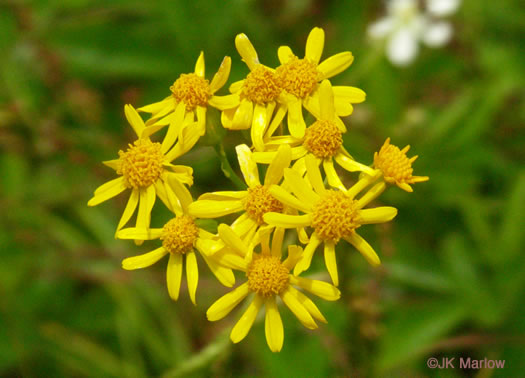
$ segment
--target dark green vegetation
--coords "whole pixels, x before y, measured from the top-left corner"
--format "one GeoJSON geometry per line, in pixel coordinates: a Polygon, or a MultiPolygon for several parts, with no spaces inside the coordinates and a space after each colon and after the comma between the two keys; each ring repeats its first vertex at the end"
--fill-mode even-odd
{"type": "MultiPolygon", "coordinates": [[[[466,1],[454,17],[455,37],[445,49],[423,49],[414,64],[405,69],[394,68],[366,39],[366,25],[382,13],[381,2],[351,1],[203,1],[159,1],[154,3],[118,0],[0,1],[0,376],[175,376],[179,375],[366,376],[473,376],[479,371],[428,369],[427,358],[460,357],[506,359],[505,370],[487,371],[485,376],[519,376],[525,368],[525,250],[525,143],[524,50],[525,12],[521,1],[466,1]],[[356,59],[350,69],[333,80],[334,85],[355,85],[367,91],[367,98],[347,120],[346,148],[359,160],[368,164],[388,135],[398,145],[412,144],[410,155],[418,154],[414,174],[431,176],[429,182],[415,185],[412,195],[392,187],[381,199],[382,203],[398,207],[400,215],[388,225],[364,227],[362,234],[377,250],[384,264],[375,270],[352,248],[338,251],[342,298],[333,304],[316,301],[330,323],[313,332],[304,329],[287,309],[282,308],[286,339],[282,353],[273,355],[266,346],[262,324],[258,323],[241,345],[232,345],[225,336],[238,314],[212,324],[205,319],[205,309],[227,290],[202,268],[195,309],[183,287],[177,304],[169,299],[164,279],[166,259],[145,271],[125,272],[119,267],[122,258],[151,250],[153,244],[136,247],[132,242],[114,240],[113,233],[127,199],[125,194],[92,209],[85,205],[95,188],[115,176],[100,161],[114,158],[134,137],[123,116],[123,104],[143,105],[163,98],[178,74],[190,72],[200,51],[204,49],[209,79],[226,54],[234,59],[230,83],[248,73],[234,48],[234,36],[242,31],[250,37],[264,63],[275,67],[277,46],[287,44],[302,57],[306,35],[314,25],[326,28],[325,56],[351,49],[356,59]]],[[[214,150],[203,140],[179,162],[194,166],[194,197],[205,191],[234,188],[222,175],[214,150]]],[[[233,146],[244,141],[242,133],[228,133],[224,142],[234,168],[233,146]]],[[[162,225],[170,215],[157,205],[151,225],[162,225]]],[[[323,270],[321,258],[314,269],[323,270]]]]}

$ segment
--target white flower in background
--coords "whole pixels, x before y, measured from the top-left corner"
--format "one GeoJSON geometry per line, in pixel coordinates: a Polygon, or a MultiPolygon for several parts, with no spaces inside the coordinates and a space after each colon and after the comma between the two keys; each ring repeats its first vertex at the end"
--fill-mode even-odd
{"type": "Polygon", "coordinates": [[[438,18],[450,15],[456,11],[460,4],[461,0],[426,0],[426,9],[421,9],[417,0],[389,0],[387,4],[387,16],[370,25],[367,32],[372,39],[386,40],[386,55],[393,64],[402,66],[411,63],[419,51],[419,40],[431,47],[437,47],[442,46],[448,42],[452,35],[452,27],[449,22],[438,20],[438,18]]]}

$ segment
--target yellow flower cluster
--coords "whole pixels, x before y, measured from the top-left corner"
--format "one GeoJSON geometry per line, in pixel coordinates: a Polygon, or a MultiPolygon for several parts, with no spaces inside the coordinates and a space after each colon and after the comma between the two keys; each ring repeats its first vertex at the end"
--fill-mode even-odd
{"type": "Polygon", "coordinates": [[[364,101],[365,93],[359,88],[332,85],[329,79],[348,68],[354,59],[350,52],[342,52],[321,61],[324,44],[324,30],[315,27],[308,36],[304,58],[298,58],[288,46],[278,48],[280,66],[273,68],[263,65],[246,35],[240,33],[235,40],[236,49],[250,70],[245,78],[230,85],[230,94],[221,96],[215,94],[228,80],[232,60],[226,56],[210,83],[205,77],[204,54],[200,54],[193,73],[181,74],[170,88],[171,94],[163,100],[137,109],[150,115],[146,123],[131,105],[125,105],[125,116],[138,137],[117,159],[104,162],[120,176],[100,186],[87,205],[94,206],[130,188],[131,194],[116,230],[116,238],[134,240],[138,245],[145,240],[159,239],[160,246],[151,252],[123,260],[122,267],[129,270],[148,267],[168,254],[167,279],[168,293],[173,300],[178,300],[185,259],[188,293],[195,305],[198,280],[197,251],[218,281],[229,288],[235,285],[234,271],[244,272],[245,282],[217,300],[207,311],[208,320],[215,321],[224,317],[251,293],[252,300],[231,332],[231,340],[237,344],[247,335],[261,307],[265,307],[265,333],[269,348],[274,352],[281,351],[284,338],[283,326],[277,306],[278,296],[306,328],[313,329],[326,320],[306,292],[332,302],[340,298],[339,277],[336,261],[336,247],[341,254],[346,249],[339,247],[342,240],[351,244],[373,265],[378,265],[380,260],[373,248],[358,234],[357,229],[363,225],[387,222],[396,217],[397,209],[388,206],[368,207],[385,189],[387,184],[394,184],[408,192],[412,191],[410,184],[428,180],[428,177],[413,176],[412,164],[417,157],[407,158],[408,146],[401,150],[387,141],[374,155],[371,167],[355,161],[343,146],[343,135],[348,131],[340,117],[351,115],[354,104],[364,101]],[[206,114],[209,109],[220,110],[222,127],[232,130],[251,129],[251,147],[245,144],[236,146],[236,154],[247,189],[238,191],[216,191],[203,194],[195,202],[188,188],[193,184],[192,167],[172,164],[176,159],[191,149],[206,131],[206,114]],[[309,269],[315,252],[322,243],[324,247],[324,259],[331,283],[300,276],[309,269]],[[151,213],[157,196],[174,215],[160,228],[150,228],[151,213]],[[239,214],[231,224],[220,223],[215,234],[198,227],[198,218],[218,219],[232,214],[239,214]],[[152,141],[151,137],[167,125],[167,130],[161,142],[152,141]],[[349,172],[358,172],[359,176],[353,185],[347,186],[349,172]],[[303,108],[316,120],[306,126],[303,108]],[[129,222],[138,207],[135,227],[124,228],[129,222]],[[338,174],[334,162],[341,168],[338,174]]]}

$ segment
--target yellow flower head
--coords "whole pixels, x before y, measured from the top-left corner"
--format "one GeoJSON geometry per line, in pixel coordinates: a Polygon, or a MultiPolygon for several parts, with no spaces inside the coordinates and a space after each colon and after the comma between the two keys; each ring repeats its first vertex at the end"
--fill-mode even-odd
{"type": "Polygon", "coordinates": [[[162,146],[169,149],[181,135],[182,131],[187,128],[192,136],[196,135],[197,139],[206,133],[206,115],[208,105],[214,106],[215,101],[220,102],[220,96],[214,95],[228,81],[231,65],[231,58],[227,56],[223,60],[220,67],[210,83],[205,77],[205,66],[204,53],[201,52],[195,66],[194,73],[181,74],[170,88],[172,94],[161,101],[139,108],[138,111],[151,113],[151,117],[146,126],[153,128],[151,133],[169,125],[167,133],[162,146]]]}
{"type": "Polygon", "coordinates": [[[125,209],[117,227],[118,232],[131,218],[138,206],[136,226],[140,228],[148,228],[150,223],[150,215],[157,196],[173,211],[178,207],[176,195],[167,183],[169,179],[192,186],[193,180],[191,167],[174,165],[170,162],[189,150],[197,140],[185,134],[185,143],[179,142],[169,152],[164,149],[160,143],[152,142],[149,138],[148,130],[141,118],[131,105],[125,105],[125,116],[139,138],[124,151],[119,151],[119,158],[114,160],[104,162],[104,164],[114,169],[119,177],[104,184],[95,190],[94,195],[88,202],[88,206],[94,206],[116,196],[127,189],[131,189],[131,193],[125,209]]]}
{"type": "Polygon", "coordinates": [[[225,191],[205,193],[198,200],[188,207],[190,214],[203,218],[215,218],[239,212],[244,212],[233,222],[232,226],[241,237],[251,239],[261,226],[267,226],[262,217],[269,212],[284,212],[284,205],[270,194],[269,187],[280,182],[283,176],[284,169],[289,166],[291,159],[291,148],[287,145],[283,145],[276,153],[266,172],[264,181],[261,182],[257,165],[254,160],[250,148],[246,145],[238,145],[236,149],[239,163],[244,179],[248,187],[246,191],[225,191]]]}
{"type": "MultiPolygon", "coordinates": [[[[283,94],[280,98],[288,110],[288,128],[292,137],[303,139],[306,127],[302,112],[303,106],[316,117],[319,115],[319,95],[318,91],[319,83],[340,73],[350,66],[353,61],[353,56],[351,52],[342,52],[332,56],[321,62],[320,61],[323,52],[325,35],[323,29],[315,27],[309,34],[306,44],[305,57],[301,59],[296,56],[288,46],[281,46],[278,50],[278,56],[281,64],[275,71],[278,84],[283,89],[283,94]]],[[[335,111],[338,116],[346,116],[351,114],[353,110],[352,103],[359,103],[365,101],[365,93],[360,89],[348,86],[334,87],[335,103],[334,101],[335,111]]],[[[269,128],[268,137],[276,129],[269,128]]]]}
{"type": "Polygon", "coordinates": [[[372,176],[366,175],[349,189],[343,188],[336,190],[326,188],[322,180],[320,171],[313,156],[307,156],[305,160],[307,177],[303,178],[295,169],[286,169],[284,173],[286,187],[291,191],[286,190],[281,186],[270,186],[270,193],[286,205],[305,214],[303,215],[293,215],[273,213],[266,213],[263,218],[270,225],[287,228],[310,227],[314,230],[301,258],[295,267],[294,273],[299,274],[309,268],[315,249],[323,242],[326,266],[334,284],[338,286],[338,275],[335,256],[335,247],[338,242],[343,239],[355,246],[372,265],[377,265],[381,262],[372,247],[361,237],[357,234],[356,229],[365,224],[388,222],[396,216],[397,210],[392,207],[380,207],[369,209],[364,209],[371,201],[381,194],[385,187],[384,181],[375,185],[357,200],[356,195],[378,178],[379,172],[372,176]]]}
{"type": "Polygon", "coordinates": [[[374,153],[374,167],[378,169],[382,172],[384,180],[391,184],[395,184],[400,188],[408,192],[413,192],[413,188],[408,184],[412,184],[429,180],[429,176],[412,176],[413,171],[412,164],[417,158],[417,155],[409,159],[406,154],[411,146],[407,146],[401,150],[396,146],[390,144],[390,138],[387,138],[384,144],[379,151],[374,153]]]}
{"type": "Polygon", "coordinates": [[[267,232],[259,234],[258,242],[261,246],[261,252],[253,253],[253,245],[247,245],[228,225],[220,224],[219,229],[219,234],[230,253],[221,253],[220,262],[226,266],[245,272],[247,280],[235,289],[217,300],[207,311],[207,316],[210,321],[217,321],[229,314],[239,303],[251,293],[255,294],[253,300],[232,330],[230,336],[232,342],[237,343],[244,339],[250,330],[261,307],[265,307],[265,331],[267,343],[272,352],[280,352],[284,339],[283,325],[275,298],[279,296],[285,304],[305,327],[309,329],[317,329],[316,320],[326,324],[326,320],[312,300],[300,291],[296,287],[330,301],[336,301],[340,296],[340,292],[336,287],[325,282],[299,277],[291,272],[301,255],[303,249],[294,245],[288,246],[288,257],[282,262],[281,253],[284,230],[279,228],[274,230],[271,249],[269,241],[271,235],[267,232]]]}
{"type": "Polygon", "coordinates": [[[143,228],[139,227],[122,229],[117,233],[117,237],[123,239],[147,240],[158,239],[162,240],[162,246],[148,253],[124,259],[121,266],[127,270],[131,270],[149,267],[169,253],[169,258],[166,277],[168,292],[171,298],[176,301],[179,296],[182,277],[183,262],[185,258],[187,282],[190,298],[195,305],[195,297],[199,274],[195,249],[199,252],[210,269],[221,283],[229,287],[233,286],[235,279],[231,269],[222,266],[211,256],[225,245],[214,236],[195,225],[195,218],[189,215],[187,210],[192,201],[191,195],[185,187],[173,178],[169,178],[169,185],[180,201],[180,208],[175,208],[175,217],[170,220],[161,228],[143,228]]]}
{"type": "Polygon", "coordinates": [[[255,49],[245,34],[238,34],[235,40],[236,47],[243,60],[250,70],[245,79],[234,83],[229,87],[232,94],[213,103],[222,111],[221,119],[223,126],[228,129],[238,130],[251,128],[251,136],[254,147],[258,150],[264,150],[263,137],[268,129],[275,130],[285,115],[285,107],[277,102],[282,90],[275,75],[275,70],[260,63],[255,49]]]}

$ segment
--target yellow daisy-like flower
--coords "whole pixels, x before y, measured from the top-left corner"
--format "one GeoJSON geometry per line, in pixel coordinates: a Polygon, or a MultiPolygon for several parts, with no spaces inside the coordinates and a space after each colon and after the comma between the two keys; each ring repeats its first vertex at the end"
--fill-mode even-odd
{"type": "Polygon", "coordinates": [[[155,126],[155,131],[162,127],[169,125],[168,131],[163,142],[163,148],[168,149],[174,144],[177,139],[183,137],[182,130],[191,125],[191,133],[199,135],[197,138],[205,134],[206,126],[206,114],[208,105],[213,105],[215,101],[220,98],[214,94],[221,88],[222,88],[228,79],[231,66],[231,58],[227,56],[224,58],[219,69],[212,79],[211,83],[205,79],[205,66],[204,53],[201,52],[195,66],[194,73],[183,74],[176,80],[170,88],[172,94],[161,101],[139,108],[138,111],[151,113],[151,118],[147,123],[148,126],[155,126]]]}
{"type": "Polygon", "coordinates": [[[335,247],[338,242],[343,239],[355,246],[372,265],[380,265],[380,260],[375,251],[356,231],[361,225],[388,222],[397,215],[397,209],[387,206],[368,209],[362,209],[383,192],[386,183],[381,182],[373,186],[358,200],[354,197],[376,179],[380,172],[373,176],[366,175],[349,189],[334,190],[326,189],[322,180],[320,171],[312,155],[305,158],[307,179],[303,178],[296,170],[286,169],[284,173],[286,183],[291,189],[292,194],[279,186],[271,186],[269,192],[281,202],[304,213],[304,215],[293,215],[274,213],[268,213],[264,215],[264,220],[270,225],[287,228],[310,227],[314,230],[300,260],[295,267],[294,273],[299,274],[309,268],[314,253],[319,244],[324,243],[324,252],[325,264],[334,284],[338,287],[338,277],[335,253],[335,247]]]}
{"type": "Polygon", "coordinates": [[[315,157],[317,164],[322,164],[329,184],[333,187],[345,189],[334,167],[334,160],[344,169],[351,172],[361,171],[369,175],[375,175],[375,170],[363,164],[356,162],[343,147],[343,137],[344,130],[341,130],[336,121],[337,117],[334,102],[334,93],[331,85],[328,80],[324,80],[320,85],[318,98],[320,112],[316,122],[309,126],[306,130],[304,137],[300,139],[296,139],[292,137],[275,137],[268,141],[267,146],[268,151],[262,152],[254,152],[254,160],[259,163],[266,163],[272,160],[276,153],[275,148],[283,143],[287,143],[293,146],[292,151],[292,160],[297,160],[296,167],[305,167],[304,161],[305,156],[311,155],[315,157]]]}
{"type": "Polygon", "coordinates": [[[340,291],[332,285],[325,282],[299,277],[294,273],[290,273],[300,257],[302,251],[300,247],[293,245],[288,247],[288,257],[281,262],[282,234],[278,238],[274,235],[271,249],[269,245],[269,233],[262,237],[260,253],[252,253],[247,259],[245,255],[249,248],[229,226],[223,224],[219,225],[219,234],[226,245],[233,252],[222,256],[224,264],[246,273],[247,281],[216,301],[207,311],[207,318],[211,321],[217,321],[229,314],[238,304],[253,292],[253,299],[230,333],[231,342],[237,343],[243,340],[250,330],[259,311],[264,304],[265,310],[265,333],[268,346],[272,352],[280,352],[284,339],[283,325],[277,305],[276,297],[280,297],[284,303],[307,329],[314,329],[318,327],[315,320],[326,323],[326,320],[312,300],[300,291],[296,287],[329,301],[334,301],[340,298],[340,291]]]}
{"type": "Polygon", "coordinates": [[[200,218],[215,218],[239,212],[244,212],[233,222],[232,226],[241,237],[251,239],[261,226],[266,225],[263,219],[264,214],[268,212],[282,212],[284,208],[283,204],[272,196],[269,192],[269,187],[279,183],[283,176],[284,169],[290,165],[291,157],[291,151],[289,145],[282,145],[276,153],[266,172],[264,183],[261,183],[257,166],[253,159],[251,149],[246,145],[238,145],[236,149],[241,170],[248,188],[244,191],[224,191],[205,193],[196,201],[189,206],[189,213],[200,218]]]}
{"type": "Polygon", "coordinates": [[[254,147],[258,150],[264,150],[263,136],[268,129],[275,129],[280,123],[286,113],[285,106],[277,102],[278,98],[281,93],[281,89],[277,82],[275,70],[260,63],[255,49],[245,34],[238,34],[235,40],[236,47],[243,60],[251,71],[245,79],[234,83],[230,87],[231,95],[223,97],[213,101],[213,105],[223,111],[221,117],[222,124],[225,128],[235,130],[251,128],[251,137],[254,147]]]}
{"type": "Polygon", "coordinates": [[[125,112],[126,117],[139,139],[129,146],[126,151],[119,151],[119,159],[103,162],[121,176],[102,185],[95,190],[94,195],[88,202],[88,206],[94,206],[116,196],[127,189],[131,189],[131,194],[117,228],[118,232],[130,219],[138,207],[136,226],[145,229],[149,228],[151,211],[158,195],[170,210],[175,211],[179,205],[175,194],[167,182],[169,178],[192,186],[193,180],[191,167],[170,164],[170,162],[190,149],[197,141],[189,135],[185,139],[186,144],[177,143],[173,149],[166,154],[163,150],[160,143],[152,142],[148,136],[148,131],[142,119],[131,105],[125,105],[125,112]]]}
{"type": "Polygon", "coordinates": [[[378,169],[382,172],[384,180],[389,183],[397,185],[400,188],[408,192],[414,192],[410,184],[412,184],[429,180],[429,176],[412,176],[413,170],[412,163],[417,159],[418,155],[408,158],[406,154],[411,146],[408,145],[401,150],[396,146],[390,144],[390,138],[387,138],[384,144],[379,151],[374,153],[374,167],[378,169]]]}
{"type": "Polygon", "coordinates": [[[158,239],[162,240],[162,246],[148,253],[124,259],[121,266],[127,270],[131,270],[149,267],[169,253],[169,259],[166,273],[168,293],[175,302],[178,298],[182,279],[183,261],[184,255],[186,262],[186,273],[188,289],[191,301],[196,304],[195,296],[198,283],[199,274],[195,249],[199,252],[212,272],[223,285],[230,287],[234,285],[235,279],[231,269],[222,266],[211,256],[225,245],[215,237],[215,236],[200,228],[195,223],[195,218],[189,215],[187,210],[192,201],[191,194],[181,183],[172,177],[168,178],[169,184],[180,200],[181,209],[176,209],[175,216],[161,228],[128,228],[120,230],[117,234],[118,238],[124,239],[147,240],[158,239]]]}
{"type": "MultiPolygon", "coordinates": [[[[306,127],[302,111],[303,106],[315,116],[319,114],[318,83],[340,73],[350,66],[354,59],[351,52],[342,52],[328,58],[320,63],[320,59],[324,48],[324,41],[325,37],[323,29],[315,27],[310,33],[306,43],[305,58],[299,59],[288,46],[281,46],[278,50],[278,55],[281,65],[277,68],[275,73],[279,85],[285,93],[280,98],[284,98],[288,113],[288,127],[291,135],[296,138],[303,138],[306,127]]],[[[364,102],[366,94],[360,89],[348,86],[334,86],[334,93],[335,111],[338,116],[346,116],[351,114],[353,110],[352,103],[364,102]]]]}

